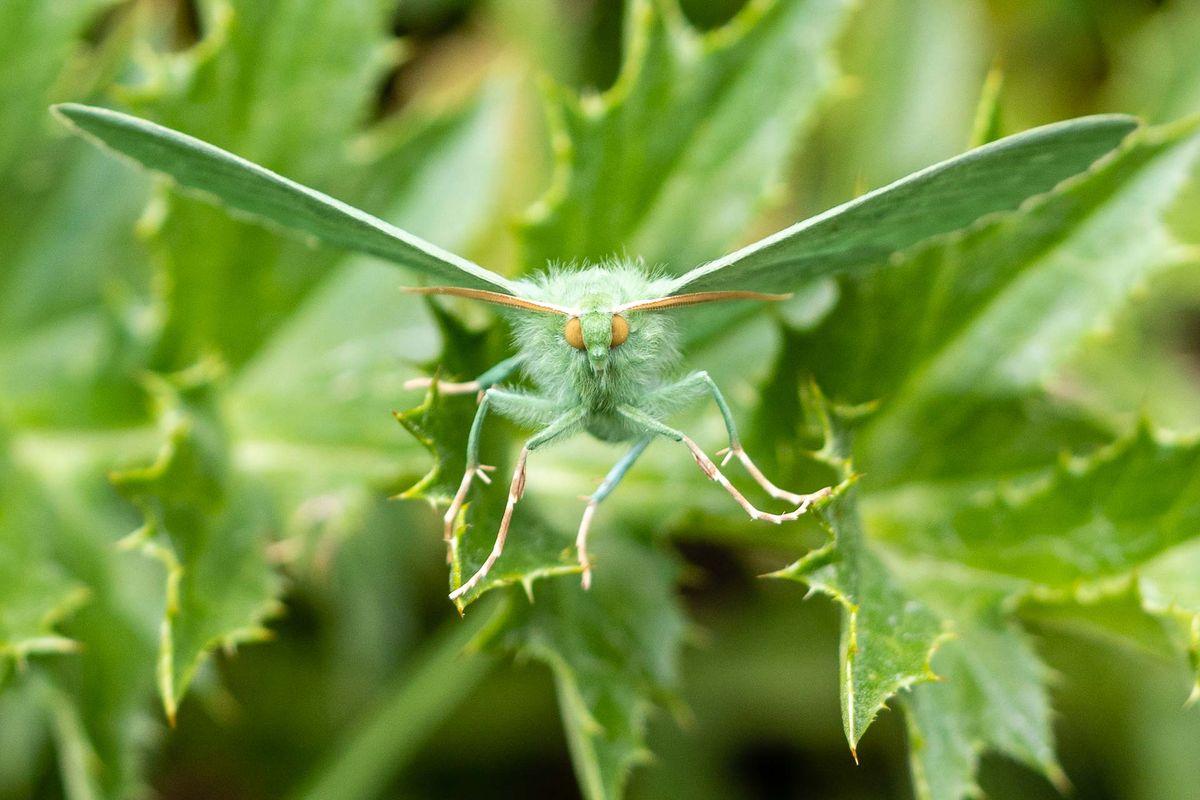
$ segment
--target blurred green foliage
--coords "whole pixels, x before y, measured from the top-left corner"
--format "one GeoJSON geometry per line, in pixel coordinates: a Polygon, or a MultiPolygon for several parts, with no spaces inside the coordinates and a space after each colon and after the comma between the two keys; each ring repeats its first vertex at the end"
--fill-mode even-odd
{"type": "MultiPolygon", "coordinates": [[[[1191,798],[1200,780],[1200,717],[1180,707],[1197,682],[1200,561],[1195,432],[1200,428],[1200,199],[1195,136],[1185,124],[1145,130],[1107,164],[1026,207],[906,254],[873,275],[812,286],[779,313],[691,322],[689,361],[724,385],[767,472],[800,487],[861,471],[824,520],[768,529],[744,521],[680,454],[654,447],[596,519],[597,585],[585,595],[571,576],[532,580],[567,563],[579,502],[615,457],[613,449],[583,440],[547,453],[531,470],[526,521],[512,535],[528,584],[490,592],[460,622],[448,603],[439,520],[423,503],[387,501],[430,470],[430,454],[387,415],[417,400],[402,383],[438,363],[446,376],[470,376],[505,353],[506,332],[475,308],[434,309],[398,290],[404,276],[374,260],[306,246],[186,198],[64,133],[45,111],[50,102],[78,99],[126,109],[200,136],[508,273],[627,248],[655,263],[683,268],[966,148],[969,141],[1079,114],[1122,110],[1164,124],[1200,111],[1200,17],[1193,2],[866,0],[854,8],[833,0],[571,0],[132,0],[10,1],[0,7],[0,570],[0,798],[521,796],[804,797],[961,797],[978,783],[991,797],[1053,797],[1069,782],[1078,798],[1191,798]],[[803,580],[838,603],[815,599],[766,573],[803,580]],[[855,680],[873,701],[855,709],[855,680]]],[[[432,397],[405,418],[439,450],[470,414],[469,399],[432,397]]],[[[717,415],[698,409],[686,422],[704,445],[720,441],[717,415]]],[[[506,465],[505,429],[486,461],[506,465]]]]}

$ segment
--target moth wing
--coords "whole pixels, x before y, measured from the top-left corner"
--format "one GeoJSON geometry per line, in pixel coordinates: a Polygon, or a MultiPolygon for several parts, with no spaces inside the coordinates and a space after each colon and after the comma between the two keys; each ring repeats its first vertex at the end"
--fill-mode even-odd
{"type": "Polygon", "coordinates": [[[173,178],[182,189],[194,191],[235,213],[300,233],[331,245],[368,254],[399,263],[446,285],[515,295],[516,285],[495,273],[440,248],[367,213],[210,144],[177,131],[113,110],[77,104],[55,105],[54,112],[88,138],[150,169],[173,178]]]}
{"type": "Polygon", "coordinates": [[[678,278],[670,285],[670,294],[734,290],[786,292],[822,276],[877,266],[892,255],[933,236],[958,230],[988,214],[1016,209],[1028,198],[1048,191],[1060,182],[1083,171],[1119,145],[1140,124],[1135,118],[1122,115],[1096,115],[1044,126],[1007,137],[929,167],[781,231],[722,258],[700,266],[678,278]]]}

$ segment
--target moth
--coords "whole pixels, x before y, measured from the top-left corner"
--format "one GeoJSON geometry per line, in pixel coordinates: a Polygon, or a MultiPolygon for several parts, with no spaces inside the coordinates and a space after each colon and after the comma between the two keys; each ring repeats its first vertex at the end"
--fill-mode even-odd
{"type": "MultiPolygon", "coordinates": [[[[369,214],[202,141],[142,119],[98,107],[64,103],[53,110],[76,131],[234,212],[288,228],[324,243],[394,261],[428,278],[433,284],[410,289],[423,294],[464,297],[500,306],[510,314],[518,353],[468,383],[440,383],[441,392],[477,393],[480,401],[468,437],[466,470],[443,520],[448,548],[455,548],[454,525],[476,479],[490,484],[489,468],[478,461],[484,419],[493,412],[535,429],[518,454],[494,547],[478,571],[450,593],[456,601],[477,587],[501,556],[516,505],[524,491],[528,456],[543,447],[584,431],[600,440],[630,443],[630,448],[586,502],[575,543],[584,588],[592,581],[587,541],[593,515],[650,443],[660,437],[684,445],[707,477],[719,483],[752,518],[777,524],[797,519],[831,490],[796,493],[779,488],[760,471],[742,445],[730,408],[716,383],[703,371],[678,374],[680,336],[671,319],[673,310],[704,303],[777,301],[817,278],[884,267],[891,256],[939,235],[960,230],[989,215],[1010,211],[1086,169],[1117,147],[1138,124],[1131,116],[1099,115],[1053,124],[1001,139],[920,171],[680,275],[656,275],[634,260],[612,260],[571,270],[546,270],[523,279],[510,279],[442,249],[369,214]],[[707,394],[724,420],[728,441],[719,466],[689,436],[669,424],[672,413],[707,394]],[[754,506],[721,472],[735,458],[766,493],[792,506],[786,513],[768,513],[754,506]],[[504,386],[520,370],[530,380],[532,392],[504,386]]],[[[423,378],[409,384],[414,388],[429,385],[423,378]]]]}

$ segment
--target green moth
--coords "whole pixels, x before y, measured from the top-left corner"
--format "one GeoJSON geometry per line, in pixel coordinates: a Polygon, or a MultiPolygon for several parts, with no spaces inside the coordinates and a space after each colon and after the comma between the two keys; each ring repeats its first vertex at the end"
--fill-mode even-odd
{"type": "Polygon", "coordinates": [[[1070,120],[1002,139],[916,173],[678,276],[659,275],[632,260],[615,260],[570,270],[549,270],[521,280],[508,279],[419,238],[369,214],[192,137],[122,113],[69,103],[54,111],[81,133],[239,214],[291,229],[322,242],[392,260],[428,277],[434,284],[412,291],[466,297],[502,306],[510,316],[518,353],[468,383],[441,384],[441,391],[478,393],[478,408],[469,435],[466,471],[444,519],[447,547],[457,546],[453,528],[475,479],[490,482],[489,469],[478,461],[481,429],[491,411],[535,429],[519,454],[494,547],[479,570],[450,594],[456,601],[477,586],[500,558],[516,504],[524,491],[527,458],[534,450],[583,431],[603,440],[633,444],[587,501],[575,543],[585,588],[592,580],[586,540],[595,511],[653,439],[662,437],[685,445],[707,477],[719,483],[752,518],[777,524],[797,518],[830,492],[827,487],[807,494],[785,491],[767,479],[742,447],[732,414],[719,388],[705,371],[680,374],[680,338],[671,318],[673,309],[702,303],[779,300],[815,278],[879,267],[892,255],[937,235],[958,230],[989,214],[1008,211],[1086,169],[1115,148],[1138,124],[1132,117],[1105,115],[1070,120]],[[730,443],[719,466],[689,436],[667,424],[673,412],[705,395],[712,398],[724,420],[730,443]],[[759,511],[720,471],[734,457],[769,495],[792,506],[784,514],[759,511]],[[506,388],[504,382],[520,371],[530,380],[533,390],[506,388]]]}

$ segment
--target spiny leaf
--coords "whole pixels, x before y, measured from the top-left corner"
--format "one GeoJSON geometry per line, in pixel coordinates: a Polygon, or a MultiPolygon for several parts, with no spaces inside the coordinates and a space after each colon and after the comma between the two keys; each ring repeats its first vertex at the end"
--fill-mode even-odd
{"type": "Polygon", "coordinates": [[[923,569],[910,564],[907,585],[953,622],[953,637],[940,648],[932,663],[941,680],[916,686],[903,700],[909,732],[910,757],[917,796],[923,800],[959,800],[981,794],[975,779],[981,754],[986,751],[1004,754],[1044,774],[1063,791],[1070,787],[1055,755],[1050,704],[1046,685],[1048,673],[1017,624],[1000,608],[1005,595],[972,580],[972,575],[958,576],[940,569],[940,565],[923,569]]]}
{"type": "Polygon", "coordinates": [[[688,28],[674,0],[633,0],[628,7],[625,61],[616,84],[602,95],[579,97],[557,86],[548,89],[556,174],[548,191],[527,213],[523,235],[526,266],[537,269],[551,262],[594,260],[624,253],[677,272],[724,252],[743,231],[779,178],[799,136],[836,76],[829,54],[850,5],[842,0],[754,0],[724,27],[702,35],[688,28]]]}
{"type": "Polygon", "coordinates": [[[823,402],[817,394],[818,409],[825,421],[826,441],[823,457],[839,468],[844,482],[834,490],[833,497],[813,510],[833,538],[829,544],[770,576],[798,581],[834,599],[843,607],[840,652],[840,686],[844,732],[856,761],[858,741],[890,697],[901,690],[936,677],[930,667],[930,659],[946,631],[943,622],[923,602],[908,594],[866,540],[858,514],[849,427],[821,407],[823,402]]]}
{"type": "Polygon", "coordinates": [[[1164,436],[1143,425],[1129,436],[1089,456],[1066,460],[1050,475],[1027,486],[1002,487],[990,492],[977,492],[971,500],[949,510],[929,508],[923,514],[907,513],[895,506],[887,518],[880,516],[872,529],[876,534],[910,551],[959,562],[984,571],[1014,576],[1048,589],[1068,590],[1079,583],[1124,575],[1175,546],[1194,540],[1200,533],[1200,443],[1164,436]]]}
{"type": "Polygon", "coordinates": [[[59,624],[89,598],[87,588],[59,565],[51,552],[52,540],[44,533],[59,523],[41,498],[38,483],[9,462],[6,451],[11,444],[0,430],[0,519],[0,688],[4,685],[7,674],[14,664],[21,668],[32,655],[74,652],[79,645],[57,629],[59,624]]]}
{"type": "Polygon", "coordinates": [[[620,798],[631,767],[649,758],[643,737],[649,713],[674,693],[677,681],[677,660],[685,625],[673,591],[676,565],[657,548],[626,535],[605,537],[596,541],[595,580],[588,592],[573,581],[560,580],[545,583],[534,601],[517,611],[500,641],[508,647],[547,663],[553,670],[568,743],[583,796],[589,800],[620,798]]]}
{"type": "Polygon", "coordinates": [[[127,546],[136,546],[165,565],[165,608],[161,631],[158,682],[165,711],[172,722],[194,674],[212,650],[264,638],[263,619],[279,611],[277,581],[265,557],[266,535],[274,521],[251,487],[239,484],[231,471],[223,426],[214,408],[213,384],[219,369],[211,362],[202,362],[187,372],[155,379],[153,384],[167,440],[156,462],[146,467],[113,474],[114,485],[145,512],[145,525],[126,540],[127,546]]]}
{"type": "MultiPolygon", "coordinates": [[[[438,509],[444,511],[457,491],[465,471],[468,436],[477,408],[474,396],[443,396],[434,382],[421,406],[396,414],[396,418],[435,457],[428,473],[415,485],[399,496],[410,499],[425,499],[438,509]]],[[[455,602],[460,612],[490,589],[519,582],[529,591],[537,578],[580,570],[571,552],[571,535],[546,524],[536,512],[536,498],[528,497],[518,504],[504,553],[477,587],[455,602]]],[[[484,463],[498,468],[492,475],[495,483],[490,486],[476,478],[469,503],[452,530],[456,545],[450,549],[450,589],[455,589],[471,577],[486,560],[494,544],[507,496],[508,477],[502,444],[507,440],[494,416],[485,426],[482,439],[484,463]]],[[[490,349],[480,346],[486,335],[472,334],[451,316],[433,307],[443,335],[445,363],[455,376],[472,377],[482,374],[490,365],[485,360],[490,349]]],[[[538,470],[538,458],[532,458],[529,469],[538,470]]]]}
{"type": "Polygon", "coordinates": [[[855,759],[859,740],[879,712],[894,694],[915,684],[936,679],[929,662],[944,633],[943,622],[922,603],[904,592],[884,565],[865,543],[854,502],[855,491],[848,487],[839,492],[825,508],[817,512],[836,538],[835,542],[770,576],[799,581],[837,601],[843,607],[839,675],[844,733],[855,759]]]}
{"type": "Polygon", "coordinates": [[[926,503],[889,504],[886,513],[872,512],[872,530],[898,547],[944,561],[964,564],[982,572],[1009,576],[1023,582],[1025,592],[1066,601],[1086,593],[1119,591],[1132,581],[1137,583],[1147,611],[1182,623],[1181,644],[1195,654],[1198,650],[1193,628],[1200,602],[1188,581],[1200,530],[1200,442],[1159,435],[1144,424],[1129,436],[1089,456],[1067,460],[1051,474],[1031,484],[975,494],[937,508],[926,503]]]}

